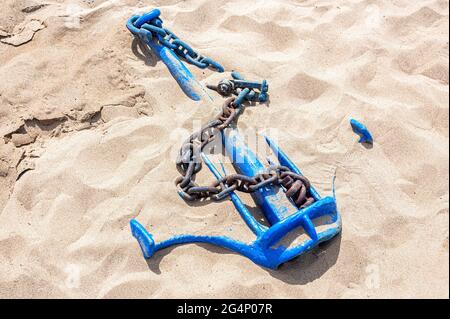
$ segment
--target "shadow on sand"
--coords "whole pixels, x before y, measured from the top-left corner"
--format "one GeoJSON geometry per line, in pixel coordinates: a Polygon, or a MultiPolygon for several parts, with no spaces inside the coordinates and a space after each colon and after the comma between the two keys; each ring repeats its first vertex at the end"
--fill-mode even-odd
{"type": "Polygon", "coordinates": [[[141,60],[144,61],[147,66],[149,66],[154,67],[159,59],[158,58],[152,51],[149,47],[137,38],[135,37],[132,42],[131,45],[131,49],[134,55],[141,60]]]}

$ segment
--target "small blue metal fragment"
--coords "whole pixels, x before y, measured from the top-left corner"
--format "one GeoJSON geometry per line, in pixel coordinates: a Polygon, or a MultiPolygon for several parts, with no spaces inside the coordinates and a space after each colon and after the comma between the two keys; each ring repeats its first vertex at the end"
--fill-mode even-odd
{"type": "Polygon", "coordinates": [[[354,132],[360,136],[359,143],[364,143],[373,144],[373,140],[372,136],[366,127],[366,126],[354,119],[352,119],[351,118],[350,123],[354,132]]]}

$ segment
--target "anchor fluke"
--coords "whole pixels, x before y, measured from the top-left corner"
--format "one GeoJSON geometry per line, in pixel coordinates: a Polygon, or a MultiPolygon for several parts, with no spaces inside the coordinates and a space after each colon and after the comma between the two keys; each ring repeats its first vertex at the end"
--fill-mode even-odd
{"type": "Polygon", "coordinates": [[[130,222],[131,231],[134,238],[135,237],[139,244],[141,248],[144,258],[148,259],[152,257],[155,251],[155,243],[152,236],[137,220],[133,219],[130,222]]]}

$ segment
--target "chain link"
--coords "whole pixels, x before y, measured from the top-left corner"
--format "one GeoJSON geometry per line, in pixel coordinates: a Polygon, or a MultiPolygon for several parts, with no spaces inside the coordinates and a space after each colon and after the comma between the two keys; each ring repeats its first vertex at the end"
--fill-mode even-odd
{"type": "Polygon", "coordinates": [[[208,57],[203,56],[197,52],[185,42],[183,41],[170,30],[162,26],[162,20],[158,17],[144,23],[140,28],[135,28],[131,30],[134,34],[139,36],[144,41],[151,41],[155,39],[159,41],[160,44],[172,50],[180,57],[184,59],[189,63],[203,69],[210,67],[214,69],[218,72],[224,72],[224,68],[219,63],[208,57]]]}
{"type": "Polygon", "coordinates": [[[232,95],[236,95],[241,101],[244,100],[263,103],[268,101],[268,85],[266,79],[261,82],[248,81],[243,79],[241,75],[238,72],[234,71],[231,74],[234,79],[223,79],[216,85],[207,84],[206,87],[217,92],[221,95],[225,97],[232,95]],[[245,90],[247,91],[243,97],[240,93],[245,90]]]}
{"type": "MultiPolygon", "coordinates": [[[[216,136],[236,121],[242,108],[241,104],[244,100],[262,102],[267,101],[267,93],[268,87],[266,82],[259,83],[246,81],[237,73],[232,73],[234,80],[228,81],[232,85],[225,93],[233,93],[237,95],[226,100],[219,115],[188,138],[182,145],[176,161],[177,168],[181,175],[175,181],[180,195],[184,200],[191,201],[210,199],[216,201],[224,199],[232,192],[236,191],[251,193],[270,185],[278,185],[284,188],[287,196],[300,208],[304,208],[314,202],[310,189],[310,183],[307,178],[302,175],[292,172],[289,168],[282,166],[270,166],[267,170],[252,177],[241,174],[233,174],[225,176],[207,186],[200,186],[195,181],[196,175],[202,168],[201,153],[206,145],[215,140],[216,136]],[[256,93],[254,88],[259,88],[260,92],[256,93]]],[[[150,13],[141,17],[132,17],[127,25],[130,31],[144,41],[151,41],[156,40],[162,45],[172,50],[180,57],[202,69],[210,67],[220,72],[224,71],[223,67],[218,63],[210,58],[202,56],[168,29],[163,27],[158,12],[150,13]],[[139,27],[134,24],[135,19],[145,20],[138,23],[139,27]]],[[[212,86],[211,88],[224,95],[218,87],[212,86]]],[[[218,83],[222,86],[227,83],[218,83]]]]}
{"type": "Polygon", "coordinates": [[[297,207],[302,208],[306,207],[313,203],[314,199],[310,192],[310,183],[308,179],[302,175],[294,173],[288,168],[284,166],[272,166],[266,171],[251,177],[241,174],[233,174],[225,176],[207,186],[200,186],[195,181],[196,174],[202,169],[202,164],[201,153],[204,147],[214,140],[218,134],[222,132],[232,123],[236,121],[242,107],[240,103],[236,103],[236,97],[231,97],[226,100],[219,115],[199,130],[191,135],[183,144],[178,155],[176,163],[177,168],[181,175],[175,181],[180,196],[187,201],[196,201],[209,198],[214,201],[222,200],[232,192],[237,191],[248,193],[252,193],[263,187],[271,185],[279,185],[284,187],[287,196],[294,202],[297,207]]]}

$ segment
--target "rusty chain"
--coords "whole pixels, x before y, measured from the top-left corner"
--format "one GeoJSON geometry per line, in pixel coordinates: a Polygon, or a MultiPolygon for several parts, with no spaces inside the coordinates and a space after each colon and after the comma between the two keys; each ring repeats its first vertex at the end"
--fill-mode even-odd
{"type": "Polygon", "coordinates": [[[204,147],[214,140],[217,135],[236,121],[242,107],[239,103],[235,104],[236,97],[231,97],[226,100],[219,115],[196,132],[191,135],[182,145],[176,161],[177,168],[181,175],[175,181],[180,196],[187,201],[195,201],[205,199],[210,199],[216,201],[222,200],[234,191],[238,191],[248,193],[252,193],[263,187],[270,185],[282,185],[286,191],[286,195],[294,202],[297,207],[302,208],[306,207],[313,203],[314,199],[310,192],[310,181],[304,176],[293,172],[288,168],[284,166],[271,166],[267,170],[252,177],[241,174],[233,174],[225,176],[207,186],[199,186],[195,181],[196,174],[202,169],[202,164],[201,153],[204,147]]]}

